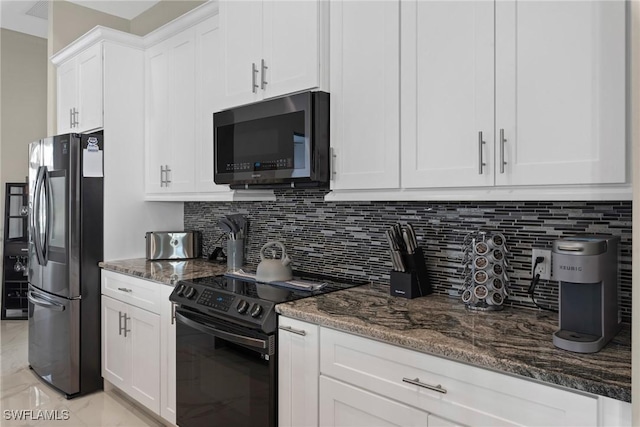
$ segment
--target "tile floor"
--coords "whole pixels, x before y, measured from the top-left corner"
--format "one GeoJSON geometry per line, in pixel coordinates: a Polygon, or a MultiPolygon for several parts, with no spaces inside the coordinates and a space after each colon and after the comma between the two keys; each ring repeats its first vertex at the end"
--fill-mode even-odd
{"type": "Polygon", "coordinates": [[[27,347],[28,321],[4,320],[0,322],[0,426],[35,426],[42,427],[57,426],[74,427],[121,426],[125,427],[154,426],[163,426],[159,422],[135,407],[117,391],[99,392],[69,400],[65,399],[63,395],[39,380],[35,374],[28,368],[27,347]],[[58,415],[58,420],[46,420],[41,418],[47,414],[58,415]],[[14,419],[15,415],[19,415],[21,410],[31,410],[31,413],[22,411],[23,420],[14,419]]]}

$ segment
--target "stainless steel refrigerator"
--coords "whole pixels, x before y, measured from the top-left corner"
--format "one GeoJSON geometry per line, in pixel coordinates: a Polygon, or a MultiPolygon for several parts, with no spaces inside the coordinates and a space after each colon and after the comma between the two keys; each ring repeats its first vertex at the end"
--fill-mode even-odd
{"type": "Polygon", "coordinates": [[[100,274],[98,264],[103,258],[103,135],[65,134],[44,139],[31,143],[29,147],[29,270],[28,311],[29,333],[28,357],[30,366],[41,378],[62,392],[68,398],[102,389],[101,367],[100,274]]]}

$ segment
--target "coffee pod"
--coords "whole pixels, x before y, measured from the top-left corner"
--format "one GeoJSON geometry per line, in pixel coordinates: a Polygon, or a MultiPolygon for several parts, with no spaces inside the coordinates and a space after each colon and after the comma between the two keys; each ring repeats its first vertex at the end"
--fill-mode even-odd
{"type": "Polygon", "coordinates": [[[491,292],[486,300],[486,302],[490,305],[502,305],[504,301],[504,299],[501,293],[497,292],[491,292]]]}
{"type": "Polygon", "coordinates": [[[487,242],[489,247],[494,248],[500,248],[504,247],[505,242],[505,238],[503,234],[499,233],[495,233],[489,238],[487,242]]]}
{"type": "Polygon", "coordinates": [[[489,279],[489,271],[479,270],[474,273],[473,278],[476,283],[480,285],[485,284],[489,279]]]}
{"type": "Polygon", "coordinates": [[[501,291],[504,287],[504,283],[502,278],[498,277],[495,277],[489,281],[487,285],[487,286],[490,290],[501,291]]]}
{"type": "Polygon", "coordinates": [[[500,249],[494,249],[490,251],[490,252],[487,256],[488,260],[493,263],[498,263],[503,262],[505,258],[504,256],[504,252],[500,249]]]}
{"type": "Polygon", "coordinates": [[[467,289],[463,292],[462,296],[462,300],[465,304],[466,303],[472,302],[472,300],[474,297],[473,292],[469,289],[467,289]]]}
{"type": "Polygon", "coordinates": [[[489,292],[486,286],[482,285],[479,285],[474,287],[474,296],[479,299],[483,299],[486,298],[489,292]]]}
{"type": "Polygon", "coordinates": [[[483,256],[479,256],[474,259],[474,265],[476,269],[480,269],[481,270],[486,268],[489,264],[489,262],[487,258],[483,256]]]}
{"type": "Polygon", "coordinates": [[[491,270],[494,276],[499,277],[503,275],[505,271],[504,267],[500,264],[499,263],[497,264],[493,264],[491,268],[491,270]]]}
{"type": "Polygon", "coordinates": [[[486,242],[482,241],[475,243],[474,248],[474,250],[475,254],[480,255],[484,255],[488,253],[490,249],[486,242]]]}

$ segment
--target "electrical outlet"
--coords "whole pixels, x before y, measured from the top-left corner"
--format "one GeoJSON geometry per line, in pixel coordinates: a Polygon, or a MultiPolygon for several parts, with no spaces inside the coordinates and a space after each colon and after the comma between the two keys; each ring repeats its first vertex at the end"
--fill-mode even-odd
{"type": "Polygon", "coordinates": [[[531,269],[535,265],[535,261],[537,257],[542,257],[545,259],[536,266],[536,271],[531,273],[533,274],[531,275],[540,274],[540,280],[550,280],[551,276],[551,251],[544,249],[532,248],[531,269]]]}

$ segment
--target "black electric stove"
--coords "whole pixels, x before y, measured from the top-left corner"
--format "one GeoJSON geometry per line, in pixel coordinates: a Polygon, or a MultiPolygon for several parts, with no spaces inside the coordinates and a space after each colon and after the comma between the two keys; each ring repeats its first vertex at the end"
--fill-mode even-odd
{"type": "Polygon", "coordinates": [[[282,286],[256,282],[249,279],[243,279],[224,275],[212,276],[182,281],[177,284],[169,299],[183,308],[193,310],[203,315],[209,315],[222,320],[253,329],[269,334],[275,332],[277,326],[275,308],[277,304],[359,286],[365,283],[342,280],[338,280],[325,276],[298,272],[294,275],[294,279],[310,282],[321,283],[322,287],[312,290],[305,290],[282,286]]]}

